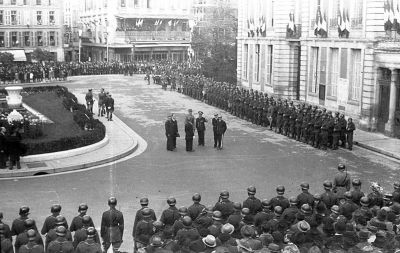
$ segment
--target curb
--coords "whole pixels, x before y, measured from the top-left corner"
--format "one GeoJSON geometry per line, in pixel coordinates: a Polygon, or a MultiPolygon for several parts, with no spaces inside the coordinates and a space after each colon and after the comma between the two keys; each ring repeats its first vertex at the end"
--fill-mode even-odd
{"type": "MultiPolygon", "coordinates": [[[[132,139],[133,143],[128,149],[121,153],[108,158],[87,163],[83,163],[78,165],[73,165],[61,167],[46,168],[33,170],[24,171],[20,171],[14,170],[8,173],[4,173],[0,174],[0,178],[13,178],[33,176],[62,173],[63,172],[74,171],[88,168],[105,164],[116,161],[129,155],[133,153],[137,150],[138,146],[138,142],[136,139],[132,139]]],[[[114,121],[129,137],[130,135],[128,131],[133,131],[118,118],[114,114],[114,121]]],[[[62,152],[68,152],[67,150],[62,152]]]]}
{"type": "Polygon", "coordinates": [[[361,143],[357,141],[354,141],[354,144],[358,146],[374,152],[379,153],[386,156],[399,160],[400,160],[400,156],[384,150],[377,148],[376,148],[372,146],[361,143]]]}

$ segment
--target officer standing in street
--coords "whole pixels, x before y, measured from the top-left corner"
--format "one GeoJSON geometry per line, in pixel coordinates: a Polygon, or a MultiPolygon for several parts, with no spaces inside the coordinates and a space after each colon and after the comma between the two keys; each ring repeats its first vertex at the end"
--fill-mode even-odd
{"type": "Polygon", "coordinates": [[[200,146],[204,146],[205,144],[204,138],[206,127],[205,128],[205,123],[208,122],[206,118],[203,117],[203,112],[201,111],[198,112],[199,115],[197,119],[196,120],[196,127],[198,134],[198,145],[200,146]]]}
{"type": "Polygon", "coordinates": [[[113,252],[117,252],[120,247],[122,243],[123,234],[124,230],[124,219],[123,215],[120,211],[116,210],[117,200],[115,197],[110,197],[108,200],[108,204],[110,209],[104,212],[102,216],[101,225],[101,235],[103,242],[103,248],[105,253],[112,244],[113,252]]]}
{"type": "Polygon", "coordinates": [[[85,96],[86,103],[87,107],[87,110],[92,113],[93,113],[93,105],[94,101],[93,96],[92,89],[89,89],[85,96]]]}
{"type": "MultiPolygon", "coordinates": [[[[16,236],[25,231],[25,222],[28,218],[29,213],[30,209],[28,206],[22,206],[21,208],[20,206],[19,213],[20,217],[16,218],[13,222],[11,228],[11,234],[12,236],[16,236]]],[[[31,229],[37,230],[36,224],[33,225],[35,226],[31,229]]]]}
{"type": "Polygon", "coordinates": [[[335,175],[333,183],[333,190],[336,194],[338,199],[339,202],[339,200],[344,198],[344,193],[348,191],[350,191],[351,178],[346,169],[346,166],[343,164],[339,164],[338,167],[338,173],[335,175]]]}
{"type": "MultiPolygon", "coordinates": [[[[55,226],[56,218],[59,214],[60,216],[61,209],[61,205],[57,204],[53,204],[51,207],[51,212],[52,214],[46,218],[42,228],[41,230],[41,234],[44,235],[51,229],[53,229],[55,226]]],[[[68,228],[68,225],[66,225],[66,228],[68,228]]]]}
{"type": "Polygon", "coordinates": [[[212,120],[213,131],[214,139],[214,148],[217,148],[217,133],[216,133],[218,118],[218,114],[214,114],[214,118],[212,120]]]}
{"type": "Polygon", "coordinates": [[[222,120],[222,115],[219,115],[216,124],[216,129],[217,145],[217,149],[220,150],[223,148],[223,138],[225,133],[227,129],[227,126],[224,120],[222,120]]]}
{"type": "Polygon", "coordinates": [[[188,152],[192,152],[194,151],[193,148],[194,128],[192,121],[188,120],[186,120],[185,125],[185,132],[186,150],[188,152]]]}

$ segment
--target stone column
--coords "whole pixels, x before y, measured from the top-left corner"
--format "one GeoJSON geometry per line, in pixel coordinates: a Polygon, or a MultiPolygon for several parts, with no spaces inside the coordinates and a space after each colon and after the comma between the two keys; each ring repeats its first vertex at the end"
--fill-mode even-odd
{"type": "Polygon", "coordinates": [[[391,79],[390,90],[389,113],[389,117],[388,121],[385,126],[385,131],[389,134],[393,134],[394,128],[395,112],[396,108],[396,104],[397,92],[398,92],[397,87],[398,70],[394,69],[391,69],[391,79]]]}

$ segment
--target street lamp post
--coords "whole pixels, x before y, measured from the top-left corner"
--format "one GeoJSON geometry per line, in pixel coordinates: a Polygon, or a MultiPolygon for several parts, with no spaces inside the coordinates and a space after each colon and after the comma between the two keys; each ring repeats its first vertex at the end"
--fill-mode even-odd
{"type": "Polygon", "coordinates": [[[106,54],[107,62],[109,62],[109,41],[108,32],[103,33],[106,35],[106,54]]]}
{"type": "Polygon", "coordinates": [[[78,44],[79,50],[79,54],[78,52],[79,56],[79,62],[81,62],[81,44],[82,30],[80,29],[78,30],[79,40],[79,46],[78,44]]]}

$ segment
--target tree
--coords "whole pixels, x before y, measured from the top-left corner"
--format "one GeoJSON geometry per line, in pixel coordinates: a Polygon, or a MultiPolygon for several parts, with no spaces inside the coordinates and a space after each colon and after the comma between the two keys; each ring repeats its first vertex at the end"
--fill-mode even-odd
{"type": "Polygon", "coordinates": [[[0,63],[4,64],[3,65],[12,63],[14,60],[14,55],[12,53],[6,52],[0,52],[0,63]]]}
{"type": "Polygon", "coordinates": [[[236,40],[237,30],[237,19],[235,14],[236,10],[226,5],[221,4],[208,12],[210,14],[206,16],[204,21],[200,21],[200,24],[193,30],[192,45],[195,52],[197,59],[202,62],[202,72],[205,76],[215,78],[213,80],[233,83],[237,82],[236,70],[237,54],[237,44],[236,40]]]}
{"type": "Polygon", "coordinates": [[[41,48],[36,48],[32,53],[32,58],[37,61],[40,62],[50,61],[54,61],[54,55],[50,52],[46,50],[42,50],[41,48]]]}

